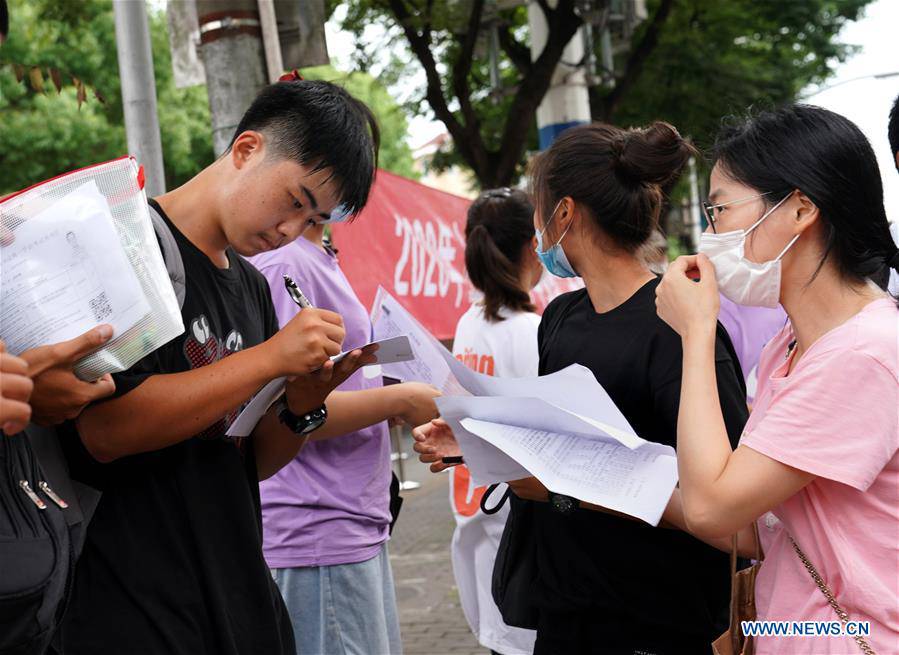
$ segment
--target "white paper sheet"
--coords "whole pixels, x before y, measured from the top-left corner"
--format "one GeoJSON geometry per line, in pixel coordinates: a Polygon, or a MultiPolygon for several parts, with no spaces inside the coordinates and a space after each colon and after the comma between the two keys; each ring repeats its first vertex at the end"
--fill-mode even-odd
{"type": "MultiPolygon", "coordinates": [[[[262,388],[250,401],[227,430],[226,435],[234,437],[245,437],[250,435],[259,421],[272,405],[285,392],[286,378],[282,377],[271,381],[262,388]]],[[[334,362],[338,362],[353,350],[364,348],[369,345],[378,344],[380,348],[375,352],[376,361],[366,366],[380,365],[390,362],[403,362],[414,357],[407,338],[403,336],[374,342],[344,352],[331,358],[334,362]]]]}
{"type": "Polygon", "coordinates": [[[456,379],[470,393],[476,396],[537,398],[575,415],[604,433],[631,447],[636,447],[645,442],[634,431],[627,420],[595,378],[591,371],[582,365],[574,364],[552,374],[530,378],[502,378],[487,375],[473,371],[454,358],[444,350],[441,354],[456,379]]]}
{"type": "Polygon", "coordinates": [[[282,377],[271,381],[262,388],[250,401],[237,417],[226,432],[227,436],[236,437],[246,437],[251,434],[255,427],[271,406],[285,391],[286,378],[282,377]]]}
{"type": "MultiPolygon", "coordinates": [[[[636,448],[648,443],[632,432],[622,433],[597,420],[572,413],[557,405],[535,397],[490,396],[468,396],[464,397],[444,397],[436,399],[442,416],[467,417],[516,426],[574,434],[594,439],[613,439],[630,448],[636,448]]],[[[552,380],[564,380],[564,370],[545,378],[552,380]]]]}
{"type": "MultiPolygon", "coordinates": [[[[395,363],[405,362],[415,359],[408,336],[403,335],[374,342],[378,344],[379,347],[375,354],[377,359],[375,364],[385,365],[395,363]]],[[[338,363],[354,350],[361,349],[366,346],[361,346],[349,349],[331,358],[334,363],[338,363]]]]}
{"type": "Polygon", "coordinates": [[[15,228],[13,241],[0,249],[0,332],[10,352],[17,354],[33,347],[71,339],[102,323],[112,324],[115,336],[124,332],[152,311],[137,278],[122,249],[106,199],[99,191],[94,181],[89,181],[15,228]]]}
{"type": "Polygon", "coordinates": [[[400,335],[408,335],[415,358],[406,362],[389,364],[382,367],[383,375],[404,381],[415,381],[427,383],[439,389],[445,394],[467,393],[459,386],[446,362],[446,355],[452,360],[452,354],[412,316],[397,300],[380,286],[373,304],[372,318],[375,339],[384,339],[400,335]]]}
{"type": "Polygon", "coordinates": [[[384,373],[399,379],[425,381],[442,389],[444,395],[435,400],[442,418],[448,422],[458,441],[475,484],[482,485],[536,476],[550,489],[641,518],[656,525],[678,479],[673,448],[641,439],[588,368],[575,364],[553,374],[532,378],[500,378],[477,373],[458,361],[393,298],[380,288],[371,315],[378,337],[408,332],[417,357],[413,365],[403,364],[384,367],[384,373]]]}
{"type": "MultiPolygon", "coordinates": [[[[648,444],[633,450],[610,440],[600,440],[572,434],[564,434],[499,424],[466,418],[459,421],[465,430],[492,444],[516,461],[551,490],[642,519],[652,525],[657,525],[677,482],[677,464],[673,449],[659,444],[648,444]]],[[[491,480],[498,483],[509,478],[491,480]]]]}

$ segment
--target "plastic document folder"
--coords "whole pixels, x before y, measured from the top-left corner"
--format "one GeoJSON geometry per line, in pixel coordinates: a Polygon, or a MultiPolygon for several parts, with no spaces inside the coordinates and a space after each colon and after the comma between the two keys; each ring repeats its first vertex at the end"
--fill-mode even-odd
{"type": "Polygon", "coordinates": [[[71,339],[102,323],[113,325],[113,340],[78,362],[74,371],[80,378],[91,381],[107,373],[123,371],[184,331],[179,305],[169,279],[148,210],[141,171],[133,157],[123,158],[74,171],[25,189],[0,201],[0,336],[15,355],[35,347],[71,339]]]}

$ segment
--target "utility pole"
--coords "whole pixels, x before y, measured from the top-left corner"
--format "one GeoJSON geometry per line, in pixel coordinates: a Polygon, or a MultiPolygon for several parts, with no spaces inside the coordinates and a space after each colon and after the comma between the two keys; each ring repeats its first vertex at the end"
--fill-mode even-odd
{"type": "MultiPolygon", "coordinates": [[[[548,148],[559,134],[570,127],[590,122],[591,118],[586,74],[582,63],[584,59],[584,42],[582,32],[578,31],[564,49],[563,55],[553,74],[551,85],[537,110],[539,145],[540,150],[548,148]]],[[[547,41],[549,28],[542,8],[535,2],[529,2],[528,7],[528,15],[531,38],[531,57],[534,61],[540,56],[547,41]]]]}
{"type": "Polygon", "coordinates": [[[144,0],[113,0],[116,40],[128,149],[145,171],[147,196],[156,196],[165,192],[165,184],[162,149],[157,111],[156,90],[147,14],[144,0]]]}
{"type": "Polygon", "coordinates": [[[257,94],[267,84],[268,79],[260,18],[257,0],[196,0],[200,41],[199,52],[205,71],[213,134],[213,146],[216,157],[225,151],[242,116],[257,94]]]}

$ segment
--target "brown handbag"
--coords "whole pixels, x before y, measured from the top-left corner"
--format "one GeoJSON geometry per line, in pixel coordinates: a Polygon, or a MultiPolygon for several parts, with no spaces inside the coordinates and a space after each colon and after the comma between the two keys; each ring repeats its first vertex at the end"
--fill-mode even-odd
{"type": "Polygon", "coordinates": [[[755,541],[756,560],[750,567],[736,571],[738,540],[736,533],[732,538],[732,547],[730,560],[731,580],[730,618],[729,629],[711,644],[714,655],[754,655],[754,646],[752,637],[743,635],[741,622],[756,620],[755,594],[754,594],[756,577],[761,564],[761,553],[757,521],[752,522],[755,541]]]}

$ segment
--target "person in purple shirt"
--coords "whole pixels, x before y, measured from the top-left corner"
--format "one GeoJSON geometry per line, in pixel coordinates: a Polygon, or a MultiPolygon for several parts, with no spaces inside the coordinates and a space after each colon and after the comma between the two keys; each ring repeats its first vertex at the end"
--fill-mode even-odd
{"type": "MultiPolygon", "coordinates": [[[[393,581],[386,546],[390,522],[391,449],[386,420],[394,417],[416,426],[438,415],[434,399],[440,392],[419,382],[385,386],[374,368],[359,370],[328,397],[330,429],[318,441],[315,434],[290,464],[260,485],[265,558],[284,597],[293,624],[298,655],[391,654],[402,652],[393,581]]],[[[300,310],[285,291],[283,276],[289,274],[316,308],[333,310],[343,316],[348,346],[364,345],[373,339],[370,318],[340,268],[336,253],[323,243],[324,222],[314,224],[292,243],[250,259],[268,280],[278,320],[283,326],[300,310]]]]}
{"type": "Polygon", "coordinates": [[[720,294],[720,308],[718,320],[724,327],[730,337],[738,357],[747,386],[747,401],[752,407],[758,383],[757,371],[762,349],[786,324],[787,316],[781,305],[774,308],[738,305],[720,294]]]}

